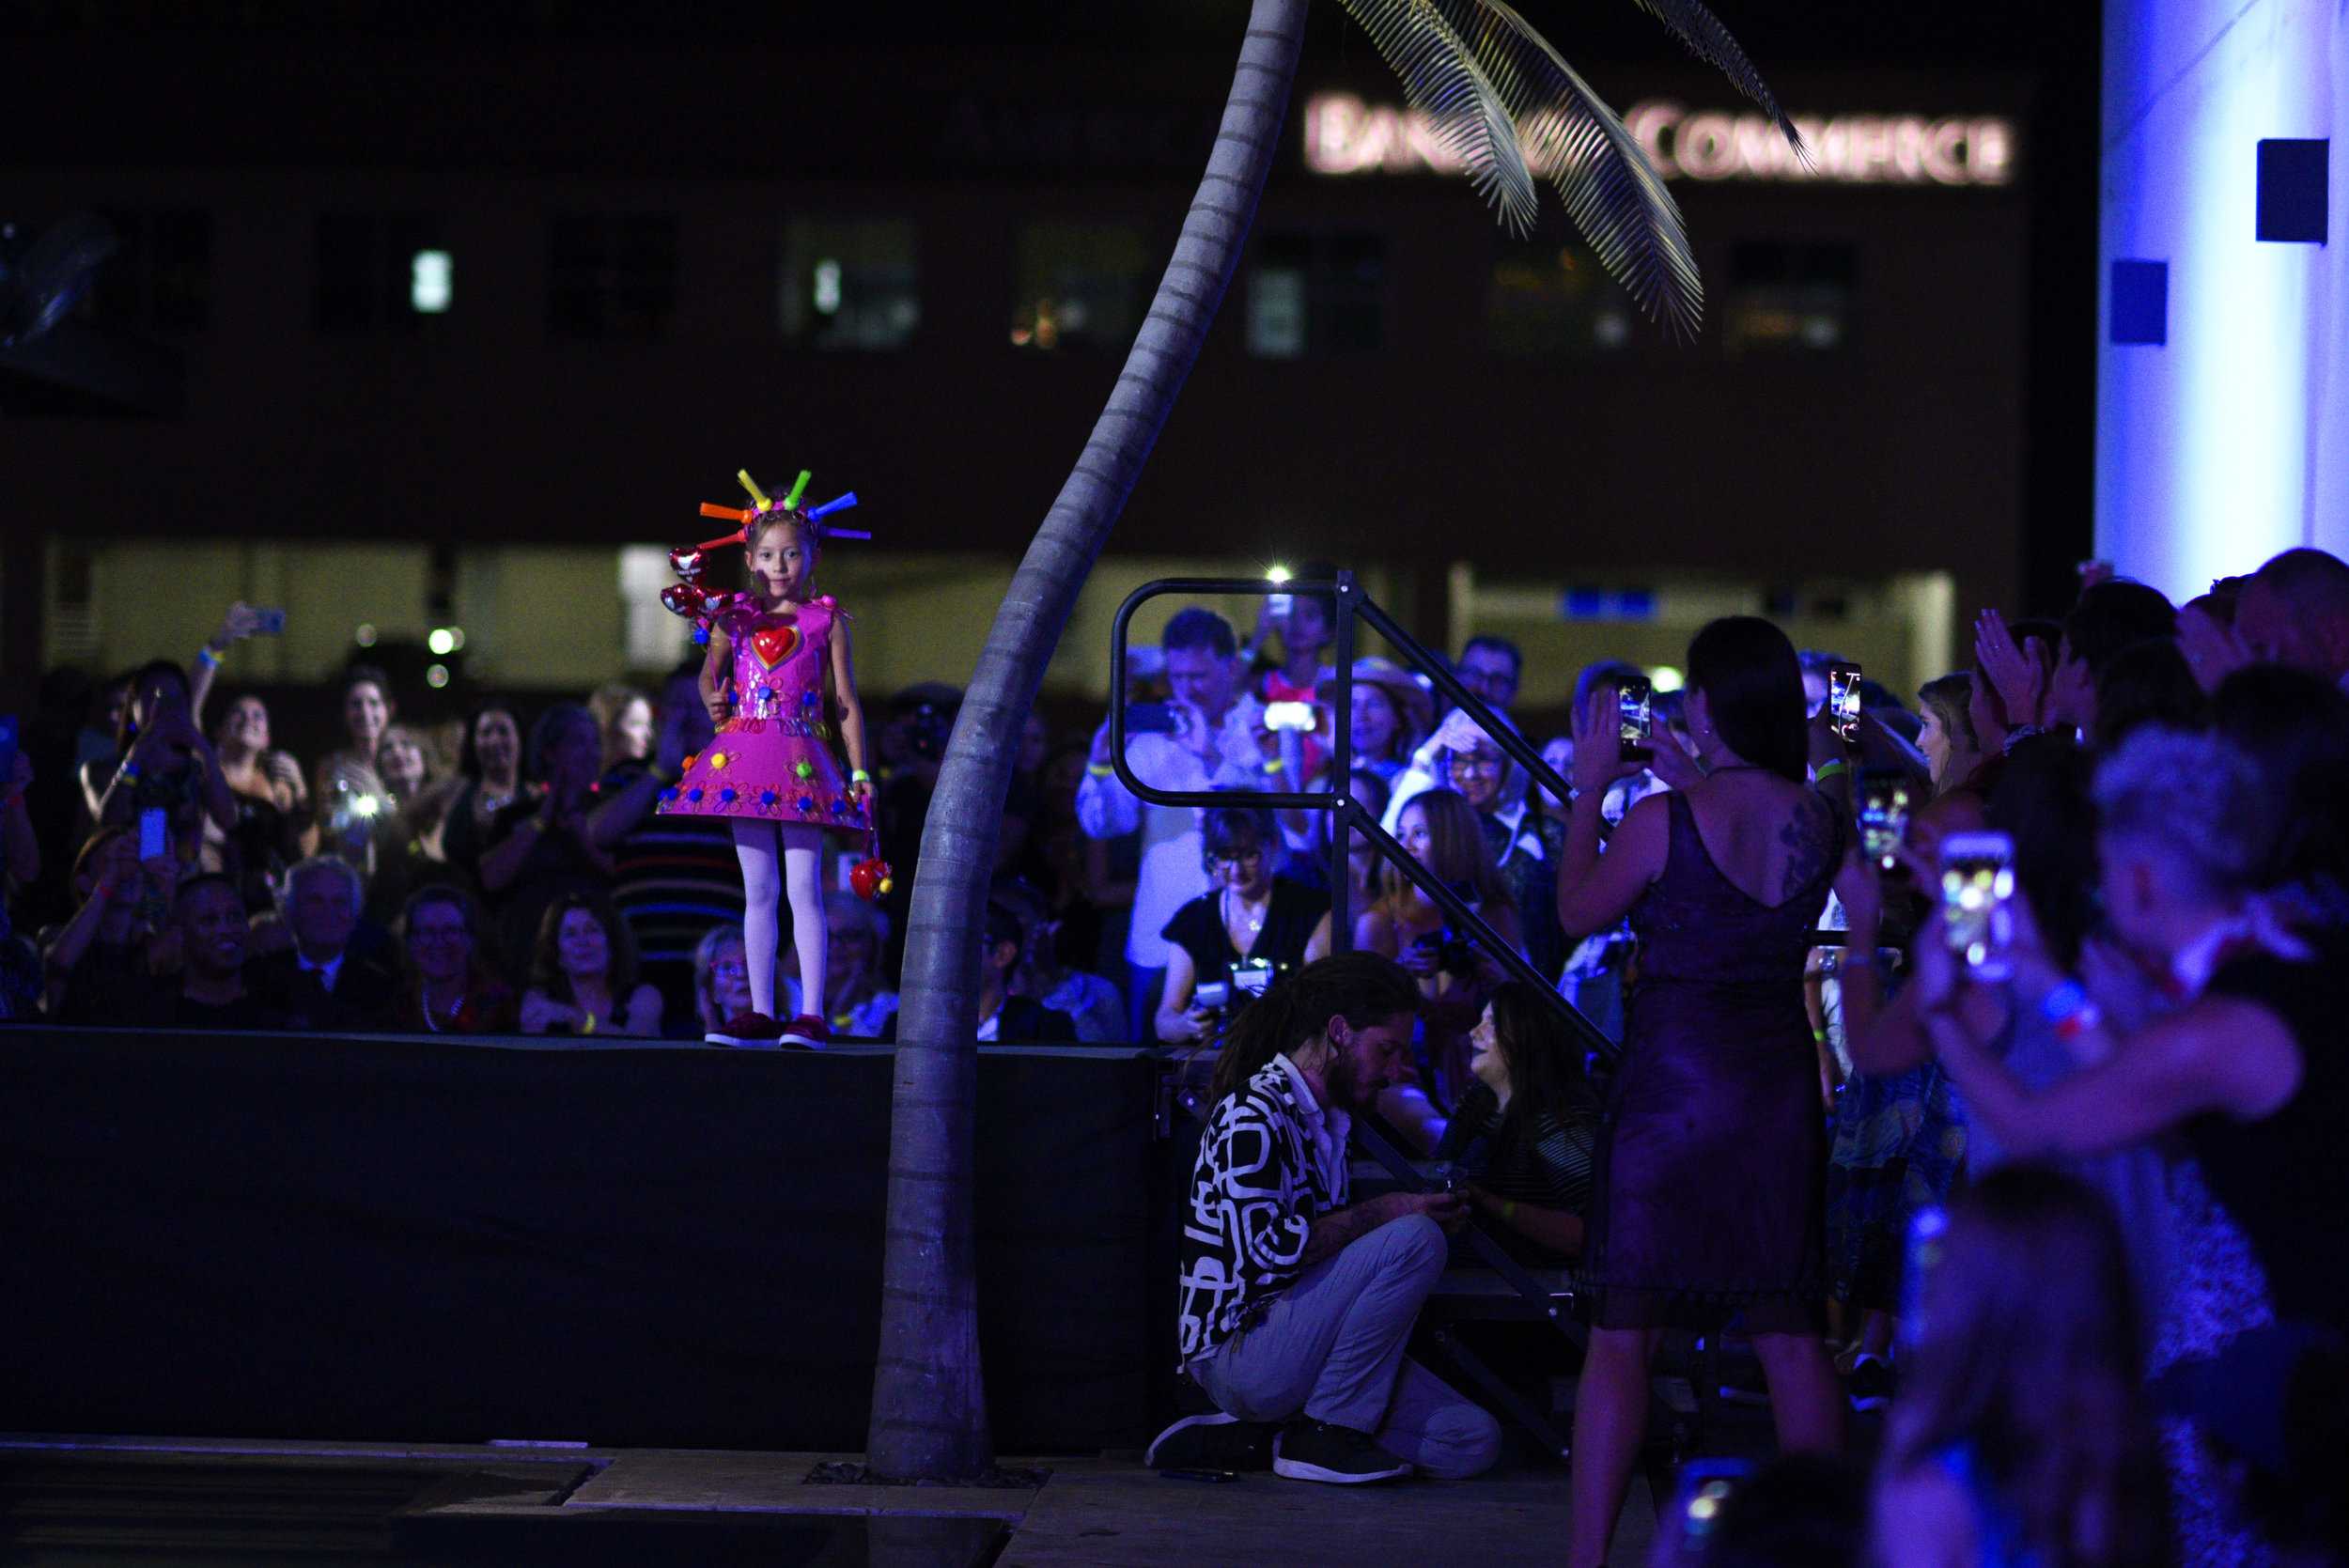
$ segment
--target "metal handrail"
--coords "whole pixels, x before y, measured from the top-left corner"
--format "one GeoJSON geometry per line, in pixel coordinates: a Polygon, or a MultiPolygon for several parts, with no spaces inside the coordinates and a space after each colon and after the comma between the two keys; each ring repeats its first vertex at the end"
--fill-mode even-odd
{"type": "Polygon", "coordinates": [[[1268,809],[1333,812],[1330,846],[1332,950],[1348,951],[1352,938],[1347,847],[1351,831],[1360,831],[1376,851],[1473,938],[1513,977],[1529,983],[1550,1000],[1586,1050],[1612,1059],[1621,1048],[1591,1021],[1512,944],[1502,939],[1455,891],[1439,881],[1393,839],[1341,782],[1350,780],[1353,767],[1351,708],[1356,619],[1364,621],[1481,726],[1496,745],[1561,800],[1569,795],[1567,784],[1523,737],[1458,681],[1446,663],[1421,644],[1356,587],[1351,572],[1340,571],[1333,581],[1289,582],[1277,585],[1284,594],[1330,594],[1336,603],[1330,789],[1326,791],[1259,791],[1238,792],[1162,790],[1135,776],[1126,757],[1127,644],[1131,618],[1143,603],[1166,595],[1261,597],[1269,585],[1262,579],[1172,578],[1148,582],[1128,594],[1113,618],[1111,658],[1110,762],[1118,782],[1144,802],[1177,808],[1209,808],[1240,804],[1268,809]]]}

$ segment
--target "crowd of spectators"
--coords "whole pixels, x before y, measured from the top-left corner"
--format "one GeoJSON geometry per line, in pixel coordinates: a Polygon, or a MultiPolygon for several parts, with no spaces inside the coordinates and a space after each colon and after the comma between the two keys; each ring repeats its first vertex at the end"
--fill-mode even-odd
{"type": "MultiPolygon", "coordinates": [[[[1646,1423],[1648,1362],[1666,1330],[1737,1331],[1761,1364],[1786,1461],[1693,1497],[1713,1543],[1672,1560],[2093,1564],[2331,1562],[2349,1553],[2329,1461],[2348,1449],[2348,1070],[2336,1035],[2349,984],[2349,565],[2296,549],[2183,605],[2099,569],[2061,620],[1978,619],[1968,666],[1924,682],[1911,704],[1863,679],[1855,721],[1829,705],[1841,658],[1796,649],[1764,621],[1717,621],[1689,648],[1687,691],[1657,694],[1645,753],[1620,744],[1618,691],[1641,671],[1606,663],[1581,673],[1572,735],[1541,746],[1568,790],[1531,789],[1502,739],[1463,711],[1392,738],[1408,703],[1361,674],[1354,713],[1373,750],[1347,786],[1380,812],[1424,878],[1375,856],[1354,863],[1355,948],[1395,961],[1307,1010],[1240,1014],[1210,1093],[1180,1282],[1187,1372],[1220,1412],[1181,1420],[1153,1445],[1158,1463],[1270,1468],[1296,1479],[1352,1483],[1465,1463],[1394,1415],[1455,1399],[1394,1359],[1443,1253],[1429,1236],[1476,1219],[1528,1261],[1566,1265],[1591,1343],[1577,1370],[1570,1564],[1603,1562],[1646,1423]],[[1386,1134],[1436,1156],[1447,1188],[1404,1206],[1349,1196],[1317,1153],[1332,1130],[1384,1120],[1386,1134]],[[1845,1410],[1890,1410],[1872,1487],[1845,1461],[1845,1410]],[[1603,1051],[1564,1026],[1552,986],[1614,1039],[1603,1051]],[[1443,886],[1548,986],[1450,917],[1443,886]],[[1329,1341],[1292,1327],[1371,1299],[1329,1341]]],[[[1213,706],[1151,758],[1165,783],[1240,779],[1246,751],[1179,740],[1230,728],[1213,706]]],[[[1160,898],[1233,895],[1226,838],[1160,857],[1160,898]]],[[[1470,684],[1505,728],[1515,683],[1504,666],[1470,684]]],[[[1208,1033],[1207,1019],[1161,1005],[1162,1039],[1208,1033]]],[[[1260,765],[1279,775],[1297,759],[1267,732],[1260,765]]]]}
{"type": "MultiPolygon", "coordinates": [[[[1790,1451],[1834,1450],[1844,1410],[1896,1403],[1880,1491],[2023,1561],[2285,1560],[2338,1515],[2293,1488],[2311,1433],[2337,1432],[2343,1312],[2343,1059],[2331,1039],[2349,949],[2349,565],[2301,549],[2178,607],[2141,583],[2092,580],[2062,620],[1978,619],[1972,660],[1902,699],[1865,681],[1856,725],[1835,722],[1832,653],[1797,653],[1764,621],[1716,622],[1689,649],[1688,691],[1657,692],[1646,748],[1619,745],[1617,693],[1642,672],[1609,660],[1579,673],[1571,734],[1522,737],[1513,715],[1524,660],[1505,641],[1473,638],[1451,668],[1483,713],[1438,700],[1444,686],[1376,657],[1350,670],[1351,772],[1336,776],[1332,600],[1311,591],[1268,599],[1249,629],[1192,606],[1130,660],[1125,764],[1150,786],[1231,796],[1211,810],[1145,803],[1121,782],[1106,719],[1087,737],[1030,718],[1003,815],[975,975],[981,1040],[1214,1046],[1337,946],[1378,958],[1409,1007],[1381,1012],[1376,1060],[1299,1016],[1219,1090],[1272,1104],[1334,1070],[1359,1115],[1463,1175],[1442,1224],[1480,1218],[1526,1260],[1573,1267],[1595,1328],[1578,1419],[1576,1561],[1599,1561],[1639,1440],[1656,1332],[1743,1314],[1790,1451]],[[2015,891],[1984,955],[1952,955],[1942,857],[1988,834],[2003,845],[2015,891]],[[1331,882],[1333,814],[1257,807],[1253,791],[1343,791],[1387,834],[1354,829],[1331,882]],[[1895,776],[1910,804],[1895,843],[1860,851],[1859,784],[1895,776]],[[1906,1266],[1917,1219],[1951,1204],[1946,1265],[1928,1281],[1906,1266]],[[1314,1058],[1304,1079],[1264,1075],[1289,1046],[1314,1058]],[[1533,743],[1566,789],[1540,787],[1518,756],[1533,743]],[[1554,991],[1622,1050],[1567,1026],[1554,991]]],[[[480,698],[458,722],[416,723],[385,671],[357,662],[340,677],[336,739],[308,766],[277,742],[268,704],[230,673],[261,617],[240,604],[187,668],[159,660],[103,684],[56,671],[0,785],[0,1017],[124,1026],[696,1037],[740,1010],[746,990],[739,871],[723,825],[657,814],[659,793],[711,735],[691,660],[653,691],[608,685],[580,702],[480,698]]],[[[879,849],[901,872],[879,904],[847,892],[846,860],[826,868],[830,1024],[843,1040],[892,1038],[913,866],[959,693],[925,684],[879,704],[879,849]]],[[[1278,1368],[1196,1374],[1263,1411],[1278,1368]]],[[[1349,1437],[1318,1433],[1331,1466],[1376,1469],[1349,1437]]]]}

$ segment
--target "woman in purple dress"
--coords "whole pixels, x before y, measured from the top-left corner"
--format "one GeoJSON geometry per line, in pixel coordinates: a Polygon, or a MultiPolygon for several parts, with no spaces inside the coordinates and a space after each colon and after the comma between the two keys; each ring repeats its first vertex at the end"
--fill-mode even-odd
{"type": "Polygon", "coordinates": [[[1687,715],[1705,776],[1688,786],[1641,800],[1599,854],[1600,805],[1609,786],[1642,764],[1623,754],[1614,686],[1601,683],[1577,706],[1571,820],[1559,871],[1560,915],[1570,940],[1629,917],[1639,943],[1636,985],[1626,1004],[1626,1043],[1599,1137],[1589,1236],[1577,1284],[1593,1327],[1575,1419],[1570,1568],[1602,1563],[1645,1428],[1648,1364],[1664,1327],[1718,1328],[1734,1314],[1750,1335],[1767,1379],[1781,1449],[1831,1452],[1842,1440],[1842,1398],[1823,1340],[1825,1126],[1802,979],[1809,937],[1846,854],[1842,810],[1808,784],[1810,745],[1800,669],[1789,641],[1767,621],[1740,616],[1708,624],[1689,646],[1687,715]]]}

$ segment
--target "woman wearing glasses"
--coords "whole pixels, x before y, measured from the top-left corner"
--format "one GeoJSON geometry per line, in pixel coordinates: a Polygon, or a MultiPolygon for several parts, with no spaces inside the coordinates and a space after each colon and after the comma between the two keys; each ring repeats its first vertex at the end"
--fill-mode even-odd
{"type": "Polygon", "coordinates": [[[723,1029],[724,1022],[751,1009],[743,927],[735,923],[713,926],[699,940],[692,955],[693,999],[699,1021],[696,1038],[723,1029]]]}
{"type": "Polygon", "coordinates": [[[1217,807],[1205,813],[1203,835],[1210,891],[1179,908],[1161,933],[1171,945],[1162,993],[1154,1022],[1159,1039],[1172,1045],[1195,1041],[1213,1033],[1219,1013],[1236,1000],[1227,994],[1223,1008],[1197,1005],[1200,983],[1227,983],[1235,971],[1268,981],[1329,954],[1330,941],[1328,894],[1272,874],[1278,838],[1268,815],[1252,807],[1217,807]]]}
{"type": "Polygon", "coordinates": [[[496,1033],[514,1031],[517,1020],[515,996],[498,980],[481,950],[479,911],[469,894],[457,887],[434,884],[419,890],[409,897],[399,923],[406,958],[407,983],[402,1027],[416,1032],[496,1033]]]}

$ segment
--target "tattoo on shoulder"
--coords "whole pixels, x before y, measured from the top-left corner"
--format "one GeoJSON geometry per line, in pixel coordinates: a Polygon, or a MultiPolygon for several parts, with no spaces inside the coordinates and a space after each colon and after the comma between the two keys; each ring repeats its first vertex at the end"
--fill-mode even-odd
{"type": "Polygon", "coordinates": [[[1781,831],[1780,840],[1786,850],[1779,896],[1781,900],[1790,898],[1824,873],[1832,851],[1832,807],[1822,798],[1804,799],[1781,831]]]}

